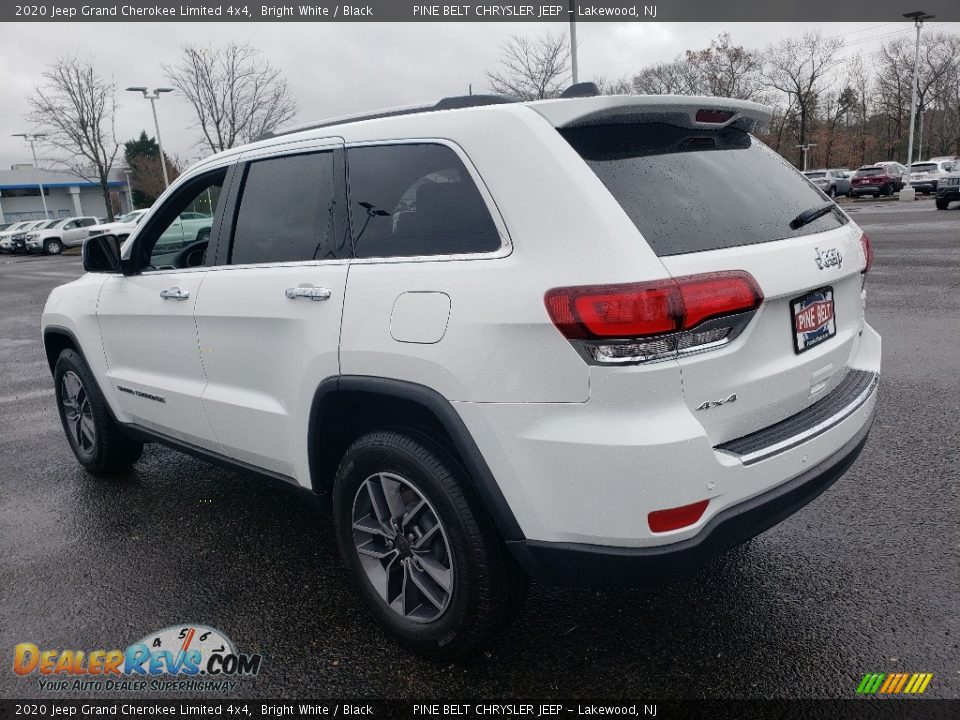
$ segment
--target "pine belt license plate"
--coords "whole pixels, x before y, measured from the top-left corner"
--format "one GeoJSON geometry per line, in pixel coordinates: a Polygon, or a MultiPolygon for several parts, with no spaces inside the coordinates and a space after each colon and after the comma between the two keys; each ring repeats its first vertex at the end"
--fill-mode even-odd
{"type": "Polygon", "coordinates": [[[833,291],[832,287],[825,287],[812,292],[791,301],[795,353],[799,354],[828,340],[836,335],[836,326],[833,291]]]}

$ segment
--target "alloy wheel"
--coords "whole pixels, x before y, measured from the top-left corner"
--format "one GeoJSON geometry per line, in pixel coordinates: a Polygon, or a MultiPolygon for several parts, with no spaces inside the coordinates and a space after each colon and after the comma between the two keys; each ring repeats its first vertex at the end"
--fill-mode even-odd
{"type": "Polygon", "coordinates": [[[91,404],[87,393],[78,375],[72,371],[67,371],[63,376],[61,382],[61,401],[67,425],[67,430],[79,451],[89,456],[94,452],[96,445],[96,431],[91,404]]]}
{"type": "Polygon", "coordinates": [[[411,482],[393,473],[378,473],[367,478],[359,487],[354,497],[352,522],[354,544],[366,577],[384,602],[397,614],[413,622],[429,623],[440,617],[449,605],[453,589],[454,571],[450,544],[445,530],[433,506],[411,482]]]}

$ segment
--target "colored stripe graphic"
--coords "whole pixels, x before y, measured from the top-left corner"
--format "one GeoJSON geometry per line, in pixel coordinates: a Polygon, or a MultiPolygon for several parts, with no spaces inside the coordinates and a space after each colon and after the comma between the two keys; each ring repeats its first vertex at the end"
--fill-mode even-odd
{"type": "Polygon", "coordinates": [[[933,678],[933,673],[867,673],[863,677],[856,690],[856,694],[923,694],[933,678]]]}

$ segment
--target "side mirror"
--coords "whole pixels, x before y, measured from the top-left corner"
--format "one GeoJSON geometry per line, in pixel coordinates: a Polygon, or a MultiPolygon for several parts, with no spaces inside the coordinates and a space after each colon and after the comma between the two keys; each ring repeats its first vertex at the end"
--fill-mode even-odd
{"type": "Polygon", "coordinates": [[[116,273],[121,271],[120,242],[116,236],[107,234],[90,237],[85,240],[82,249],[82,255],[83,267],[86,272],[103,273],[116,273]]]}

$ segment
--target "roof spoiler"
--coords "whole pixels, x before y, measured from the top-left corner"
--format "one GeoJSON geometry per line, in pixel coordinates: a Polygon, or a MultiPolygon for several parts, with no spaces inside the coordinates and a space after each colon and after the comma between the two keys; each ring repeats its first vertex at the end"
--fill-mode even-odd
{"type": "Polygon", "coordinates": [[[714,129],[733,127],[750,132],[759,130],[768,123],[773,111],[767,106],[749,101],[713,97],[657,95],[619,95],[542,101],[529,103],[530,107],[541,115],[557,129],[593,125],[659,122],[698,129],[714,129]]]}

